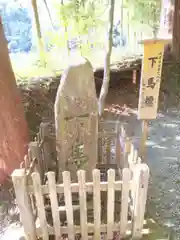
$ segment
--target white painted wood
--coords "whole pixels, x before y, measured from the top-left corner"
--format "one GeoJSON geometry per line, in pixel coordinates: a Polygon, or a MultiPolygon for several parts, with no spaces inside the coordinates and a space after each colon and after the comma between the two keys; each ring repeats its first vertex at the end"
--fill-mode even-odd
{"type": "Polygon", "coordinates": [[[127,229],[128,221],[128,202],[130,186],[131,175],[131,171],[127,168],[125,168],[124,170],[123,168],[122,179],[122,188],[121,205],[121,210],[120,227],[120,236],[125,238],[127,229]]]}
{"type": "Polygon", "coordinates": [[[115,205],[114,207],[115,195],[114,183],[115,181],[115,171],[113,169],[109,169],[108,172],[108,190],[107,197],[108,195],[107,204],[107,238],[108,240],[113,239],[113,232],[114,216],[114,211],[115,205]]]}
{"type": "MultiPolygon", "coordinates": [[[[127,232],[127,236],[130,235],[131,235],[132,226],[132,222],[130,221],[128,221],[127,232]]],[[[89,233],[93,233],[95,227],[93,223],[88,223],[87,228],[88,226],[88,231],[89,233]]],[[[100,228],[100,232],[106,234],[107,230],[107,224],[101,224],[100,228]]],[[[67,226],[62,226],[61,229],[61,233],[63,234],[67,234],[69,233],[68,228],[67,226]]],[[[76,234],[80,234],[81,232],[81,227],[76,225],[74,226],[74,230],[76,234]]],[[[113,230],[117,232],[119,231],[119,227],[120,223],[118,222],[119,223],[114,223],[113,226],[113,230]]],[[[48,226],[48,230],[51,235],[55,234],[54,233],[54,228],[50,226],[48,226]]],[[[41,234],[41,231],[38,227],[37,232],[37,234],[40,238],[41,234]]]]}
{"type": "Polygon", "coordinates": [[[21,219],[24,229],[26,239],[31,240],[36,240],[36,234],[35,223],[33,217],[32,210],[31,206],[29,202],[29,198],[26,187],[26,183],[25,170],[23,169],[16,169],[18,170],[14,170],[12,174],[12,179],[15,191],[17,204],[19,208],[20,212],[21,219]]]}
{"type": "Polygon", "coordinates": [[[86,198],[85,181],[85,172],[84,170],[80,170],[77,172],[79,187],[79,194],[80,210],[80,221],[81,231],[81,235],[82,239],[86,240],[88,239],[87,226],[87,207],[86,198]]]}
{"type": "Polygon", "coordinates": [[[135,181],[136,175],[136,166],[137,166],[136,164],[133,168],[132,170],[131,168],[131,174],[132,174],[131,176],[132,178],[130,190],[131,204],[130,208],[132,211],[133,213],[134,211],[134,210],[136,195],[137,181],[135,181]]]}
{"type": "Polygon", "coordinates": [[[136,187],[137,187],[136,190],[135,195],[136,193],[135,201],[133,217],[133,228],[132,237],[136,238],[140,238],[142,237],[143,225],[145,211],[147,196],[148,185],[149,173],[149,167],[145,164],[140,164],[136,166],[135,180],[137,184],[136,187]]]}
{"type": "Polygon", "coordinates": [[[20,168],[23,168],[23,165],[25,167],[25,171],[27,171],[29,167],[30,163],[30,156],[29,158],[30,154],[30,149],[28,149],[28,153],[29,154],[25,155],[24,160],[25,161],[21,163],[20,168]]]}
{"type": "Polygon", "coordinates": [[[129,138],[126,138],[125,141],[124,150],[123,155],[123,159],[124,165],[123,163],[124,168],[127,168],[128,166],[128,156],[130,152],[130,150],[131,142],[129,138]]]}
{"type": "Polygon", "coordinates": [[[134,156],[134,151],[135,149],[133,144],[131,143],[130,149],[130,153],[134,156]]]}
{"type": "Polygon", "coordinates": [[[138,156],[137,163],[138,164],[142,163],[142,159],[139,157],[138,156]]]}
{"type": "Polygon", "coordinates": [[[140,192],[139,191],[139,178],[140,180],[139,173],[140,173],[139,169],[139,165],[136,165],[133,170],[131,190],[132,206],[132,234],[135,235],[136,235],[137,230],[134,228],[136,228],[136,224],[138,211],[137,206],[138,208],[138,199],[139,201],[136,191],[140,192]]]}
{"type": "MultiPolygon", "coordinates": [[[[72,193],[76,193],[80,190],[79,189],[78,183],[71,183],[70,188],[72,193]]],[[[91,193],[93,192],[93,182],[87,182],[85,186],[86,188],[86,192],[91,193]]],[[[56,188],[58,194],[63,194],[64,192],[64,184],[58,184],[57,183],[56,188]]],[[[114,184],[115,190],[117,191],[121,191],[122,189],[122,181],[116,181],[114,184]]],[[[101,182],[100,185],[100,190],[103,191],[107,191],[108,187],[108,183],[106,182],[101,182]]],[[[42,185],[41,188],[43,194],[49,194],[49,190],[47,185],[42,185]]],[[[28,193],[33,193],[33,188],[32,186],[28,186],[28,193]]]]}
{"type": "Polygon", "coordinates": [[[128,159],[130,169],[131,168],[133,167],[133,162],[134,164],[133,160],[134,162],[134,154],[135,148],[134,150],[134,146],[131,142],[130,149],[130,154],[128,155],[130,155],[128,159]]]}
{"type": "Polygon", "coordinates": [[[116,154],[116,163],[119,169],[120,167],[122,170],[123,166],[123,161],[121,159],[121,153],[120,138],[120,124],[119,120],[116,124],[116,135],[115,146],[116,150],[115,148],[116,154]]]}
{"type": "Polygon", "coordinates": [[[53,172],[48,172],[47,175],[48,181],[49,193],[51,204],[52,215],[53,219],[53,223],[55,234],[55,236],[56,240],[59,240],[61,237],[60,220],[60,218],[59,214],[60,214],[58,206],[57,197],[56,186],[55,177],[55,173],[53,172]]]}
{"type": "Polygon", "coordinates": [[[32,141],[34,142],[30,142],[28,148],[29,146],[30,154],[32,159],[32,161],[35,157],[37,161],[35,165],[34,170],[35,171],[40,173],[40,176],[42,176],[42,170],[40,164],[39,166],[40,157],[41,159],[40,155],[38,143],[37,141],[32,141]]]}
{"type": "Polygon", "coordinates": [[[137,164],[138,158],[138,153],[137,149],[134,149],[134,159],[133,160],[134,164],[137,164]]]}
{"type": "Polygon", "coordinates": [[[93,172],[93,198],[94,216],[94,239],[99,240],[101,239],[100,233],[101,215],[101,206],[100,189],[100,171],[98,169],[94,169],[93,172]]]}
{"type": "MultiPolygon", "coordinates": [[[[29,187],[27,192],[26,187],[24,191],[26,195],[34,193],[36,200],[40,225],[39,223],[37,234],[34,230],[34,236],[26,239],[35,240],[37,236],[41,236],[43,240],[48,238],[48,234],[54,234],[58,240],[62,234],[68,234],[68,239],[75,239],[75,233],[81,233],[83,239],[88,239],[88,233],[94,233],[94,239],[100,239],[101,237],[100,233],[107,233],[107,239],[113,239],[113,231],[120,231],[121,237],[125,237],[127,235],[127,231],[132,230],[132,235],[135,239],[142,235],[144,215],[147,196],[147,192],[149,173],[149,167],[145,164],[134,164],[132,171],[129,169],[124,169],[122,181],[115,181],[115,171],[111,169],[108,172],[108,182],[100,182],[100,171],[96,169],[93,170],[93,182],[85,183],[85,171],[81,170],[77,172],[78,179],[78,183],[71,183],[70,172],[63,172],[63,184],[56,185],[55,180],[55,175],[52,171],[47,173],[48,181],[48,185],[43,185],[41,186],[39,173],[32,173],[33,186],[29,187]],[[74,226],[72,199],[72,192],[79,192],[80,205],[76,206],[80,211],[80,226],[74,226]],[[53,227],[49,226],[46,220],[43,198],[43,194],[49,194],[50,196],[53,220],[53,227]],[[121,209],[120,223],[114,223],[114,213],[115,207],[114,203],[115,199],[115,190],[122,190],[121,209]],[[93,193],[94,219],[94,223],[87,223],[87,211],[86,192],[93,193]],[[107,191],[107,224],[101,224],[101,203],[100,191],[107,191]],[[67,220],[67,226],[60,226],[60,220],[59,213],[66,210],[67,220]],[[58,207],[57,198],[57,192],[65,195],[65,206],[62,207],[58,207]],[[130,223],[127,219],[128,211],[128,207],[130,207],[132,212],[132,220],[133,230],[130,226],[130,223]],[[131,190],[131,196],[133,196],[133,206],[129,206],[128,198],[129,196],[129,190],[131,190]],[[131,172],[132,176],[132,181],[131,178],[131,172]]],[[[24,177],[24,169],[20,169],[20,176],[24,177]]],[[[21,198],[17,198],[17,203],[24,205],[24,200],[21,204],[21,198]]],[[[25,228],[29,227],[29,221],[24,218],[26,221],[24,229],[25,228]]],[[[33,217],[31,209],[29,211],[32,217],[32,225],[33,223],[33,217]]],[[[22,196],[22,194],[16,192],[19,190],[15,190],[17,195],[22,196]]],[[[27,233],[31,232],[26,230],[27,233]]],[[[24,187],[25,185],[25,179],[24,181],[24,187]]]]}
{"type": "Polygon", "coordinates": [[[44,174],[48,171],[48,167],[51,166],[51,150],[49,142],[49,134],[50,136],[49,127],[49,123],[47,122],[42,122],[40,125],[40,137],[42,142],[43,140],[42,148],[41,146],[43,158],[40,159],[40,163],[42,170],[44,174]]]}
{"type": "Polygon", "coordinates": [[[73,213],[72,200],[71,189],[71,185],[70,172],[66,171],[65,170],[62,174],[63,178],[64,190],[65,203],[66,209],[67,222],[68,228],[68,239],[73,240],[74,240],[75,237],[74,232],[74,226],[73,213]]]}
{"type": "Polygon", "coordinates": [[[132,169],[133,165],[133,154],[130,152],[128,155],[128,168],[131,169],[132,169]]]}
{"type": "Polygon", "coordinates": [[[45,240],[49,240],[47,224],[47,220],[46,219],[44,203],[43,196],[41,189],[41,181],[39,173],[35,172],[31,175],[32,177],[33,185],[37,208],[39,220],[40,220],[40,224],[42,231],[42,239],[45,240]]]}
{"type": "Polygon", "coordinates": [[[120,133],[123,139],[124,139],[128,136],[126,136],[126,132],[124,127],[122,123],[121,125],[120,128],[120,133]]]}

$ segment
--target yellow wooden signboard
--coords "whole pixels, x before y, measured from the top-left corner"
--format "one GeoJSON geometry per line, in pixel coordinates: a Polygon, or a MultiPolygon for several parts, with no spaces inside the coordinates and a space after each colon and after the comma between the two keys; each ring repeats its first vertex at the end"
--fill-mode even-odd
{"type": "Polygon", "coordinates": [[[162,62],[163,62],[164,48],[165,44],[170,41],[165,39],[164,39],[161,39],[157,40],[147,40],[143,41],[144,45],[144,57],[143,61],[141,74],[140,91],[138,109],[138,119],[148,120],[149,119],[156,119],[157,115],[158,102],[159,96],[159,92],[161,80],[162,62]]]}

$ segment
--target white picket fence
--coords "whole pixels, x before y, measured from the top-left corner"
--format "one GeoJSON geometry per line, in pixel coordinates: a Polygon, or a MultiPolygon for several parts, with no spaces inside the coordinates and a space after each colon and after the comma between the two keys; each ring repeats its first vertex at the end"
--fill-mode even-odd
{"type": "Polygon", "coordinates": [[[75,234],[81,234],[81,239],[90,239],[89,233],[93,239],[100,239],[101,235],[103,234],[107,235],[107,239],[113,239],[113,235],[116,231],[122,238],[130,234],[134,238],[142,237],[144,217],[147,195],[149,172],[149,167],[145,164],[136,164],[133,169],[133,171],[128,168],[123,169],[122,174],[122,180],[120,181],[115,180],[115,170],[112,169],[108,170],[108,178],[107,182],[101,182],[100,177],[100,171],[96,169],[93,170],[92,175],[92,182],[86,182],[85,177],[85,171],[81,170],[77,171],[78,183],[71,183],[70,172],[66,171],[62,173],[63,177],[63,184],[56,184],[55,179],[55,172],[47,172],[47,185],[41,185],[40,174],[37,172],[32,173],[32,185],[27,185],[26,177],[24,169],[18,169],[13,172],[12,177],[18,206],[20,210],[21,219],[24,229],[26,239],[34,240],[41,236],[43,240],[48,240],[50,235],[55,235],[55,239],[61,239],[61,236],[68,235],[68,239],[75,239],[75,234]],[[74,223],[73,212],[75,207],[72,203],[72,193],[79,193],[80,225],[76,226],[74,223]],[[86,193],[93,193],[93,208],[94,222],[92,223],[87,222],[87,204],[86,193]],[[101,192],[107,192],[107,222],[102,224],[101,220],[101,192]],[[50,199],[53,223],[53,226],[50,226],[47,221],[44,203],[44,195],[48,195],[50,199]],[[115,206],[115,191],[121,191],[121,201],[119,215],[120,222],[115,222],[114,216],[115,206]],[[34,195],[37,208],[37,220],[35,221],[32,209],[32,205],[30,195],[34,195]],[[57,193],[58,194],[64,195],[65,203],[64,207],[58,207],[57,193]],[[63,226],[60,219],[62,211],[66,212],[67,225],[63,226]],[[128,220],[129,213],[131,216],[131,220],[128,220]]]}

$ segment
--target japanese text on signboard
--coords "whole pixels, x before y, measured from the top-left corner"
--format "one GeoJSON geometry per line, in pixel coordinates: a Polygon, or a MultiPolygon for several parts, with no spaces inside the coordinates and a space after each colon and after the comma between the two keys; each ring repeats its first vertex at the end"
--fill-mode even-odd
{"type": "Polygon", "coordinates": [[[155,95],[154,97],[153,90],[152,92],[151,90],[152,94],[146,94],[146,89],[150,89],[149,88],[152,90],[156,87],[156,84],[160,81],[161,75],[161,64],[162,54],[161,52],[155,57],[149,57],[148,60],[150,65],[152,69],[156,67],[156,63],[158,65],[156,75],[147,79],[147,83],[144,83],[143,86],[143,90],[144,96],[142,96],[142,107],[153,107],[154,104],[156,100],[155,99],[155,95]]]}
{"type": "Polygon", "coordinates": [[[144,50],[144,54],[143,65],[141,76],[140,93],[138,111],[138,119],[155,119],[157,115],[157,110],[159,94],[159,91],[161,79],[161,74],[163,55],[165,41],[159,40],[160,41],[145,42],[144,50]]]}

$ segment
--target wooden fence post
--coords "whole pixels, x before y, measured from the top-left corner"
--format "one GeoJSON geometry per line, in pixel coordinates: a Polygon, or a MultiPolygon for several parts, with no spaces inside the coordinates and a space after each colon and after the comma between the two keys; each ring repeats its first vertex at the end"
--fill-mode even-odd
{"type": "Polygon", "coordinates": [[[94,169],[93,172],[93,198],[94,216],[94,239],[100,240],[101,238],[100,234],[101,216],[101,200],[100,183],[100,171],[96,169],[94,169]]]}
{"type": "Polygon", "coordinates": [[[106,163],[104,164],[111,164],[111,138],[109,137],[107,137],[105,141],[105,145],[106,147],[105,151],[106,155],[106,163]]]}
{"type": "Polygon", "coordinates": [[[26,239],[29,240],[36,240],[36,231],[35,222],[33,217],[32,210],[29,200],[28,194],[26,188],[26,181],[25,170],[23,169],[16,169],[12,174],[12,179],[15,191],[16,196],[16,200],[20,211],[21,219],[24,229],[26,239]]]}
{"type": "Polygon", "coordinates": [[[122,188],[121,205],[121,209],[120,230],[120,235],[122,238],[126,236],[127,227],[128,221],[128,201],[130,185],[131,176],[131,172],[128,168],[124,168],[122,174],[122,188]]]}
{"type": "Polygon", "coordinates": [[[40,136],[42,143],[43,160],[44,170],[44,172],[47,172],[48,171],[48,167],[51,166],[51,149],[49,143],[49,123],[43,123],[43,121],[40,125],[40,136]]]}
{"type": "Polygon", "coordinates": [[[43,176],[44,174],[42,166],[42,161],[40,151],[39,145],[37,141],[33,141],[35,142],[30,142],[29,145],[30,155],[33,161],[34,158],[36,158],[36,162],[34,170],[40,173],[41,179],[42,182],[43,180],[43,176]]]}
{"type": "Polygon", "coordinates": [[[128,164],[128,156],[130,152],[131,142],[131,140],[127,137],[125,140],[124,150],[123,155],[123,168],[128,168],[129,167],[128,164]]]}
{"type": "Polygon", "coordinates": [[[142,237],[143,224],[147,197],[148,184],[149,174],[149,167],[145,164],[137,164],[135,167],[133,175],[133,180],[134,184],[133,189],[134,192],[133,197],[133,211],[132,215],[133,217],[132,222],[133,220],[132,238],[138,238],[138,239],[142,237]]]}
{"type": "Polygon", "coordinates": [[[68,239],[73,240],[74,240],[75,236],[74,221],[73,213],[72,200],[71,185],[71,181],[70,172],[66,171],[65,170],[62,174],[63,178],[64,190],[65,203],[66,211],[67,222],[68,232],[68,239]]]}
{"type": "Polygon", "coordinates": [[[56,238],[56,240],[60,240],[62,236],[61,235],[61,230],[60,225],[61,227],[60,220],[59,211],[58,207],[57,194],[56,188],[55,173],[53,172],[49,172],[47,173],[48,183],[49,193],[51,204],[52,214],[54,229],[55,234],[56,238]]]}
{"type": "Polygon", "coordinates": [[[46,217],[45,210],[44,201],[41,186],[41,182],[39,173],[35,172],[33,173],[32,174],[33,188],[36,201],[38,215],[40,222],[40,226],[42,230],[42,239],[45,240],[49,240],[48,229],[46,217]]]}
{"type": "Polygon", "coordinates": [[[136,156],[135,155],[135,149],[133,144],[131,143],[129,147],[130,149],[128,156],[128,167],[132,172],[135,163],[134,160],[136,156]]]}
{"type": "Polygon", "coordinates": [[[116,148],[115,151],[116,155],[115,158],[116,158],[115,160],[118,167],[119,168],[121,168],[121,156],[120,141],[120,124],[119,120],[116,124],[116,137],[115,144],[116,148]]]}
{"type": "Polygon", "coordinates": [[[79,194],[80,212],[80,217],[81,235],[82,239],[86,240],[88,239],[88,235],[87,220],[87,203],[86,196],[85,181],[86,183],[85,176],[85,172],[84,170],[80,170],[77,172],[78,180],[79,190],[79,194]]]}
{"type": "Polygon", "coordinates": [[[107,239],[113,239],[113,230],[114,218],[115,202],[115,190],[114,186],[115,178],[115,171],[113,169],[109,169],[108,172],[108,184],[107,201],[107,239]]]}
{"type": "Polygon", "coordinates": [[[148,130],[149,126],[148,124],[148,120],[143,120],[142,125],[142,137],[141,135],[140,145],[139,154],[143,162],[145,162],[146,154],[146,142],[148,138],[148,130]]]}

